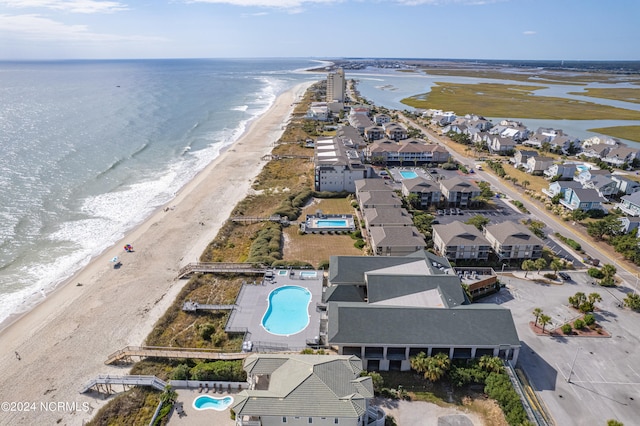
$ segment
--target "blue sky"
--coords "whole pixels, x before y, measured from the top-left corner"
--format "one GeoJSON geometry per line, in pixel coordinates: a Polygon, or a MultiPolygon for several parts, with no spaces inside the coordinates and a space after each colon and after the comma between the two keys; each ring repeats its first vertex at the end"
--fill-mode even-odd
{"type": "Polygon", "coordinates": [[[274,0],[0,0],[0,59],[187,58],[246,57],[379,57],[586,60],[640,60],[640,0],[274,0]]]}

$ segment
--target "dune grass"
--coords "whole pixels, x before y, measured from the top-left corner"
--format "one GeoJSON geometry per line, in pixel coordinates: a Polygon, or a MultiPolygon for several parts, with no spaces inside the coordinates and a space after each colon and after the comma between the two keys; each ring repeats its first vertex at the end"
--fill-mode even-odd
{"type": "Polygon", "coordinates": [[[425,109],[432,108],[454,110],[459,115],[471,113],[491,117],[584,120],[606,119],[619,120],[640,120],[640,111],[635,111],[587,102],[555,97],[535,96],[535,91],[544,88],[539,86],[496,84],[481,83],[477,84],[465,84],[438,82],[429,93],[416,95],[402,100],[401,102],[412,107],[425,109]]]}

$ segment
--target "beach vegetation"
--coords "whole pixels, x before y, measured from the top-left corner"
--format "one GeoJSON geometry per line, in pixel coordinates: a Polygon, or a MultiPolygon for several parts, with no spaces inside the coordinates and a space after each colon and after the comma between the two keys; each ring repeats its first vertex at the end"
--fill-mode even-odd
{"type": "Polygon", "coordinates": [[[281,245],[282,235],[282,227],[280,224],[271,222],[266,222],[263,227],[255,236],[252,242],[246,262],[250,263],[270,265],[277,260],[282,259],[281,245]]]}
{"type": "Polygon", "coordinates": [[[246,381],[246,373],[242,367],[242,360],[234,360],[232,361],[222,361],[202,362],[197,364],[192,368],[190,370],[190,377],[192,380],[207,381],[223,381],[242,382],[246,381]]]}
{"type": "Polygon", "coordinates": [[[145,426],[149,424],[160,401],[161,392],[145,387],[135,387],[130,390],[116,396],[106,405],[99,410],[92,419],[86,426],[123,425],[145,426]]]}

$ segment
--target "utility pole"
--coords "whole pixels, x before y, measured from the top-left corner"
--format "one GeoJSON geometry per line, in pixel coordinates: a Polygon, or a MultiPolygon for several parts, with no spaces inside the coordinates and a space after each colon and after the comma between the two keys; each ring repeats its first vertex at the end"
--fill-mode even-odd
{"type": "Polygon", "coordinates": [[[575,354],[570,370],[569,374],[566,380],[569,384],[571,381],[571,377],[576,360],[577,359],[578,353],[581,348],[582,347],[578,347],[575,354]]]}

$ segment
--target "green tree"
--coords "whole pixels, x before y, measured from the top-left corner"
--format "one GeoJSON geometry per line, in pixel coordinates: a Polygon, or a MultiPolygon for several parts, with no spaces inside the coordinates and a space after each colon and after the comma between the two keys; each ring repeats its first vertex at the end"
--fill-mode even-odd
{"type": "Polygon", "coordinates": [[[546,325],[549,325],[547,324],[551,323],[551,317],[545,314],[542,314],[540,317],[540,323],[542,326],[542,332],[544,333],[546,325]]]}
{"type": "Polygon", "coordinates": [[[580,221],[585,219],[587,217],[587,213],[580,209],[577,209],[572,211],[571,216],[572,220],[576,221],[580,221]]]}
{"type": "Polygon", "coordinates": [[[478,366],[485,371],[492,373],[501,373],[504,367],[503,362],[499,357],[496,357],[487,355],[483,355],[478,362],[478,366]]]}
{"type": "Polygon", "coordinates": [[[555,258],[551,261],[550,266],[556,275],[557,275],[558,271],[563,268],[563,263],[560,259],[556,258],[555,258]]]}
{"type": "Polygon", "coordinates": [[[521,269],[525,271],[525,279],[527,276],[529,271],[532,271],[536,269],[536,265],[534,261],[530,259],[529,259],[522,261],[521,269]]]}
{"type": "Polygon", "coordinates": [[[571,306],[576,309],[579,309],[581,305],[587,301],[587,299],[586,295],[582,292],[578,292],[573,295],[569,297],[568,300],[571,306]]]}
{"type": "Polygon", "coordinates": [[[537,326],[540,315],[542,315],[543,311],[541,308],[537,307],[535,308],[534,308],[533,312],[532,312],[535,317],[535,324],[533,325],[537,326]]]}
{"type": "Polygon", "coordinates": [[[625,306],[626,306],[636,311],[640,310],[640,295],[639,295],[635,293],[631,293],[627,294],[623,301],[625,306]]]}
{"type": "Polygon", "coordinates": [[[405,198],[407,199],[407,203],[414,208],[420,208],[421,206],[421,201],[420,196],[416,193],[411,193],[405,198]]]}
{"type": "Polygon", "coordinates": [[[617,270],[614,265],[608,264],[606,264],[602,266],[601,271],[605,278],[609,277],[613,278],[616,274],[617,270]]]}
{"type": "Polygon", "coordinates": [[[539,274],[541,270],[547,266],[547,262],[543,257],[536,259],[534,263],[535,263],[535,266],[538,271],[539,274]]]}
{"type": "Polygon", "coordinates": [[[160,397],[161,402],[164,404],[171,404],[176,401],[176,400],[178,396],[177,392],[173,389],[171,385],[167,384],[164,389],[160,397]]]}
{"type": "Polygon", "coordinates": [[[573,324],[574,328],[578,330],[583,329],[585,326],[585,322],[581,319],[579,318],[575,320],[573,324]]]}
{"type": "Polygon", "coordinates": [[[451,362],[448,356],[443,353],[439,353],[434,356],[428,357],[422,352],[410,360],[411,367],[418,372],[423,374],[426,379],[432,382],[438,381],[440,379],[445,375],[450,368],[451,362]]]}
{"type": "Polygon", "coordinates": [[[382,389],[384,386],[384,380],[381,374],[377,372],[373,371],[371,372],[365,371],[363,370],[360,375],[362,376],[366,376],[371,377],[374,390],[375,393],[379,393],[382,389]]]}
{"type": "Polygon", "coordinates": [[[561,329],[564,334],[567,335],[571,333],[573,329],[571,324],[567,323],[567,324],[562,325],[561,329]]]}
{"type": "Polygon", "coordinates": [[[482,215],[475,215],[466,221],[465,224],[467,224],[475,226],[478,230],[482,230],[490,221],[488,218],[482,215]]]}
{"type": "Polygon", "coordinates": [[[530,184],[531,183],[527,180],[523,180],[521,184],[524,189],[526,190],[526,189],[530,184]]]}
{"type": "Polygon", "coordinates": [[[614,419],[611,419],[607,421],[607,426],[623,426],[625,425],[621,422],[614,419]]]}

